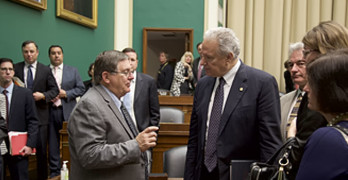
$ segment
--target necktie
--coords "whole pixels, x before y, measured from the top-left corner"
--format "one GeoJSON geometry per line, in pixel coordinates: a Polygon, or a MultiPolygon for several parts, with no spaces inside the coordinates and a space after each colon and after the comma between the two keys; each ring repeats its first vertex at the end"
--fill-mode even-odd
{"type": "MultiPolygon", "coordinates": [[[[128,111],[125,106],[123,102],[122,101],[120,109],[129,127],[132,132],[132,134],[136,137],[138,133],[131,117],[128,112],[128,111]]],[[[145,179],[147,180],[148,178],[148,160],[146,152],[142,152],[142,154],[145,164],[145,179]]]]}
{"type": "Polygon", "coordinates": [[[215,95],[209,124],[208,135],[206,145],[205,156],[204,163],[207,168],[208,171],[210,172],[216,167],[217,163],[216,149],[216,145],[218,134],[220,122],[222,111],[224,95],[224,87],[225,81],[221,76],[219,84],[215,92],[215,95]]]}
{"type": "Polygon", "coordinates": [[[27,88],[32,89],[33,87],[33,76],[31,68],[32,68],[32,65],[30,65],[28,66],[27,79],[27,88]]]}
{"type": "Polygon", "coordinates": [[[7,94],[8,92],[5,88],[5,91],[4,89],[2,93],[5,95],[6,103],[6,118],[7,128],[9,124],[8,125],[9,114],[8,109],[9,111],[9,103],[7,94]]]}
{"type": "MultiPolygon", "coordinates": [[[[58,71],[57,73],[58,69],[58,66],[55,66],[54,69],[54,76],[57,84],[60,90],[61,86],[61,82],[60,79],[58,75],[58,71]]],[[[54,103],[55,106],[58,107],[61,105],[61,99],[59,99],[61,98],[57,99],[54,103]]]]}
{"type": "Polygon", "coordinates": [[[288,131],[291,123],[293,120],[297,118],[297,115],[299,107],[301,103],[302,98],[302,94],[300,93],[297,98],[296,103],[293,108],[291,112],[290,116],[287,122],[286,133],[286,135],[288,131]]]}
{"type": "Polygon", "coordinates": [[[199,64],[198,67],[197,80],[200,80],[203,66],[199,64]]]}

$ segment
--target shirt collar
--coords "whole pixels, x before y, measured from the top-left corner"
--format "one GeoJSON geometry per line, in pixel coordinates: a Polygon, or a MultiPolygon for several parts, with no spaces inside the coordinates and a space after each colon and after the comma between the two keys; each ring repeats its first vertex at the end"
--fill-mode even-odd
{"type": "Polygon", "coordinates": [[[235,76],[241,64],[240,60],[238,60],[236,64],[231,68],[231,70],[226,73],[223,77],[224,78],[226,83],[228,86],[232,86],[232,83],[235,76]]]}
{"type": "MultiPolygon", "coordinates": [[[[33,68],[36,69],[37,65],[37,61],[35,61],[35,62],[31,64],[33,68]]],[[[25,67],[29,68],[28,67],[30,64],[29,64],[25,61],[24,60],[25,64],[25,67]]]]}
{"type": "Polygon", "coordinates": [[[15,83],[11,82],[10,86],[6,88],[5,88],[4,88],[0,86],[0,93],[2,93],[4,89],[5,89],[9,92],[8,93],[12,94],[13,90],[14,84],[15,83]]]}

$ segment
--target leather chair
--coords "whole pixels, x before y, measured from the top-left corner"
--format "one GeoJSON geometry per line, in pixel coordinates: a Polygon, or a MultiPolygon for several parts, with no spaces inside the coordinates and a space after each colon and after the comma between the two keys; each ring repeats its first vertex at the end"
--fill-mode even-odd
{"type": "Polygon", "coordinates": [[[181,110],[176,108],[170,107],[160,107],[160,122],[171,123],[184,123],[184,112],[181,110]]]}
{"type": "Polygon", "coordinates": [[[163,172],[168,174],[168,178],[183,178],[184,176],[185,161],[186,159],[187,145],[183,145],[185,146],[180,146],[172,148],[164,152],[163,163],[163,172]]]}

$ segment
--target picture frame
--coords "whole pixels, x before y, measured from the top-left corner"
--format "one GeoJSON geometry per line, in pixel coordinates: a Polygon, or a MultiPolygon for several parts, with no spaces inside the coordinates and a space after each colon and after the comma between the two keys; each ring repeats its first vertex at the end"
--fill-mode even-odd
{"type": "Polygon", "coordinates": [[[98,9],[98,0],[57,0],[57,16],[64,19],[95,29],[98,25],[97,22],[98,12],[97,7],[98,9]]]}
{"type": "Polygon", "coordinates": [[[46,10],[47,8],[47,0],[10,0],[12,1],[26,6],[39,10],[46,10]]]}

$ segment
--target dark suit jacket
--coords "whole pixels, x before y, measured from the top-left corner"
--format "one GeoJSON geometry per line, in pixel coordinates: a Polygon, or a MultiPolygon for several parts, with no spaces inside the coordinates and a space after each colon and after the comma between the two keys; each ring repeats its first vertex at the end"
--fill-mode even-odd
{"type": "MultiPolygon", "coordinates": [[[[201,58],[199,57],[195,59],[194,59],[193,63],[193,67],[192,71],[193,69],[194,79],[194,84],[196,84],[198,80],[198,66],[200,62],[201,58]]],[[[202,68],[201,77],[205,76],[205,69],[203,69],[202,68]]]]}
{"type": "Polygon", "coordinates": [[[157,84],[157,88],[159,89],[163,89],[170,90],[174,74],[174,70],[172,66],[171,66],[168,62],[163,65],[161,65],[159,71],[158,70],[157,84]]]}
{"type": "Polygon", "coordinates": [[[290,173],[290,179],[295,179],[298,169],[300,163],[304,152],[304,148],[307,142],[307,141],[314,131],[318,129],[327,125],[327,121],[326,120],[319,112],[313,111],[308,108],[308,97],[306,92],[301,101],[301,103],[298,112],[296,126],[297,132],[295,138],[295,142],[292,148],[289,158],[292,165],[292,169],[290,173]]]}
{"type": "MultiPolygon", "coordinates": [[[[49,121],[48,122],[49,116],[49,102],[59,94],[59,90],[54,77],[52,73],[50,68],[38,62],[37,63],[37,67],[35,77],[33,84],[33,88],[32,92],[40,92],[44,94],[45,96],[45,100],[40,100],[35,102],[37,110],[39,121],[39,125],[47,125],[49,121]]],[[[15,76],[17,76],[21,81],[25,82],[24,79],[24,69],[25,63],[21,62],[14,65],[15,71],[15,76]]]]}
{"type": "Polygon", "coordinates": [[[145,129],[150,126],[158,126],[159,124],[160,117],[159,108],[159,103],[156,84],[155,80],[150,76],[142,73],[137,72],[134,97],[134,102],[133,106],[135,117],[137,122],[137,126],[140,133],[142,131],[145,129]]]}
{"type": "Polygon", "coordinates": [[[72,111],[76,104],[76,98],[80,96],[82,96],[85,91],[85,88],[77,69],[73,67],[64,64],[63,67],[63,74],[61,88],[62,89],[66,91],[67,98],[65,98],[61,99],[63,109],[64,121],[68,121],[70,115],[72,111]]]}
{"type": "MultiPolygon", "coordinates": [[[[264,72],[250,67],[242,63],[236,75],[229,93],[224,93],[228,96],[221,119],[218,137],[216,144],[218,167],[221,180],[229,180],[229,164],[232,159],[247,159],[263,161],[267,160],[282,144],[280,129],[280,109],[278,87],[275,78],[264,72]]],[[[213,90],[216,78],[205,76],[198,82],[194,97],[194,103],[192,112],[185,170],[185,179],[190,180],[199,180],[204,159],[207,116],[209,103],[213,90]]]]}
{"type": "Polygon", "coordinates": [[[38,132],[38,119],[34,101],[31,90],[14,85],[10,108],[8,127],[9,131],[13,131],[26,132],[28,133],[28,138],[26,146],[31,147],[36,147],[37,136],[38,132]]]}

